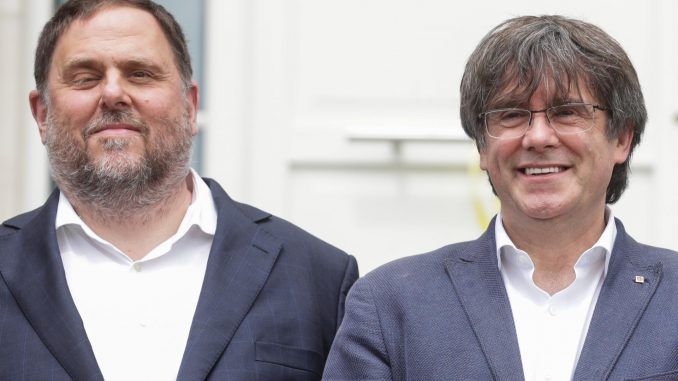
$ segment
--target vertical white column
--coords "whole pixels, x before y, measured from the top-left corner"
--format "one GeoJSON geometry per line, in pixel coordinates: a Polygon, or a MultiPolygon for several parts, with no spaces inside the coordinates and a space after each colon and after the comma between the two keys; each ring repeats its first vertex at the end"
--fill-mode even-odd
{"type": "Polygon", "coordinates": [[[288,148],[292,129],[293,88],[294,68],[291,64],[295,43],[293,35],[292,18],[297,7],[294,1],[261,1],[253,1],[253,22],[254,26],[253,41],[253,73],[251,86],[253,94],[252,99],[252,114],[251,143],[260,154],[251,156],[252,175],[250,194],[256,205],[274,214],[285,217],[289,211],[289,187],[290,173],[289,169],[290,159],[288,148]]]}
{"type": "Polygon", "coordinates": [[[243,201],[248,201],[250,177],[250,139],[252,100],[251,88],[252,64],[251,60],[252,40],[252,5],[250,0],[206,0],[205,79],[207,90],[202,125],[204,129],[204,175],[217,179],[233,197],[243,201]]]}
{"type": "Polygon", "coordinates": [[[28,92],[35,87],[32,75],[33,56],[41,28],[52,12],[52,0],[1,0],[0,5],[0,44],[3,48],[4,57],[0,62],[0,113],[3,117],[3,122],[0,126],[0,199],[0,221],[13,215],[39,206],[44,200],[48,192],[49,178],[45,152],[40,141],[36,125],[32,118],[28,101],[28,92]]]}
{"type": "Polygon", "coordinates": [[[661,69],[660,73],[664,76],[659,105],[661,120],[659,124],[665,126],[660,141],[658,160],[656,164],[658,191],[660,200],[658,209],[653,213],[657,221],[659,244],[678,251],[678,221],[676,217],[678,210],[678,151],[675,147],[678,143],[678,75],[676,68],[678,61],[678,28],[675,22],[675,16],[678,12],[678,6],[674,0],[661,0],[659,4],[658,22],[661,27],[661,31],[657,37],[661,69]]]}
{"type": "Polygon", "coordinates": [[[21,73],[15,78],[19,78],[20,86],[17,96],[20,115],[18,127],[20,131],[19,138],[17,145],[21,150],[18,154],[19,161],[18,165],[19,175],[20,196],[16,205],[21,212],[37,207],[43,203],[49,191],[49,175],[46,154],[40,140],[37,126],[31,115],[28,103],[28,92],[35,88],[33,73],[34,53],[41,30],[53,12],[53,0],[22,0],[21,29],[16,38],[20,39],[20,50],[16,56],[21,62],[21,73]]]}
{"type": "Polygon", "coordinates": [[[15,208],[20,192],[18,162],[19,149],[17,143],[20,128],[19,119],[19,104],[17,96],[21,87],[15,74],[22,64],[21,60],[16,58],[22,42],[16,37],[20,34],[21,7],[20,0],[1,0],[0,5],[0,45],[6,55],[0,62],[0,109],[0,113],[3,117],[0,126],[0,174],[0,220],[4,220],[14,214],[15,208]]]}

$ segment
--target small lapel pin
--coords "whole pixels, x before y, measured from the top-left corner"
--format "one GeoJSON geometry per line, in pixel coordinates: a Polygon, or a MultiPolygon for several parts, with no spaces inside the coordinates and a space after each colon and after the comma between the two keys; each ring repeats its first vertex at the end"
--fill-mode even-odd
{"type": "Polygon", "coordinates": [[[644,276],[636,275],[634,278],[634,282],[639,284],[643,284],[645,281],[645,280],[644,276]]]}

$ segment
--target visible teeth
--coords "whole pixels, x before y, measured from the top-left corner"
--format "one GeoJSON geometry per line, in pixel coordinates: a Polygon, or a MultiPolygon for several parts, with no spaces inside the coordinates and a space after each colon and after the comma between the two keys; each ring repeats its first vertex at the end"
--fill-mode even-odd
{"type": "Polygon", "coordinates": [[[552,173],[557,173],[563,170],[559,167],[548,167],[546,168],[525,168],[525,173],[528,175],[534,175],[552,173]]]}

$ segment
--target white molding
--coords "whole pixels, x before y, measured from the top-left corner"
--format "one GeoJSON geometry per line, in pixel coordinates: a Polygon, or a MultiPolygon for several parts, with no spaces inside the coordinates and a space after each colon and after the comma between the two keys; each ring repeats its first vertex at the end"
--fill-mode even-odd
{"type": "Polygon", "coordinates": [[[19,13],[20,9],[21,0],[2,0],[0,3],[0,16],[14,16],[19,13]]]}
{"type": "Polygon", "coordinates": [[[675,216],[678,211],[678,178],[676,168],[678,168],[678,152],[675,145],[678,140],[678,103],[676,99],[676,89],[678,89],[678,74],[675,69],[678,58],[678,38],[678,27],[675,22],[675,16],[678,11],[678,6],[674,0],[662,0],[657,3],[657,22],[660,29],[656,49],[659,55],[657,72],[666,77],[661,78],[662,87],[657,109],[660,110],[660,120],[656,123],[656,127],[662,127],[656,166],[657,174],[657,192],[658,200],[654,215],[658,241],[656,244],[678,250],[678,223],[675,216]]]}
{"type": "Polygon", "coordinates": [[[15,57],[21,57],[22,64],[25,69],[21,74],[21,88],[19,94],[22,116],[20,128],[22,132],[19,144],[22,148],[19,170],[22,176],[19,207],[21,211],[32,209],[42,204],[49,193],[49,175],[48,164],[45,149],[41,143],[36,124],[32,117],[28,103],[28,92],[35,88],[33,72],[34,53],[40,33],[44,25],[53,13],[53,0],[23,0],[23,27],[20,35],[23,41],[21,45],[24,49],[15,57]]]}
{"type": "Polygon", "coordinates": [[[0,7],[0,45],[4,47],[7,59],[0,63],[0,83],[4,84],[0,92],[0,112],[3,116],[3,123],[0,127],[0,145],[3,151],[0,169],[3,173],[2,192],[0,199],[0,220],[36,207],[44,202],[48,189],[49,180],[45,153],[40,141],[28,104],[28,92],[35,86],[32,76],[33,56],[39,33],[44,23],[50,15],[52,2],[48,0],[31,0],[17,1],[3,0],[0,7]]]}
{"type": "Polygon", "coordinates": [[[209,115],[209,120],[201,124],[204,130],[203,175],[217,179],[233,197],[247,199],[250,172],[247,167],[250,138],[249,134],[251,103],[251,29],[252,3],[248,0],[206,0],[205,62],[204,81],[207,85],[206,101],[204,105],[205,114],[209,115]]]}

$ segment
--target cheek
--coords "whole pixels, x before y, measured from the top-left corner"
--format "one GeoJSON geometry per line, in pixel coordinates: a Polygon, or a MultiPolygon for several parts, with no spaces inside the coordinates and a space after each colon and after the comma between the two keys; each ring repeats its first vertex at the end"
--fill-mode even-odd
{"type": "Polygon", "coordinates": [[[143,118],[147,118],[150,121],[156,121],[175,117],[182,112],[181,103],[176,103],[171,100],[167,100],[167,97],[145,97],[135,104],[138,112],[143,118]]]}
{"type": "Polygon", "coordinates": [[[52,106],[55,113],[61,121],[68,123],[70,125],[74,124],[76,125],[85,123],[92,118],[95,114],[98,107],[99,99],[91,94],[84,94],[90,92],[74,92],[74,93],[63,96],[56,95],[52,100],[52,106]]]}
{"type": "Polygon", "coordinates": [[[491,145],[487,145],[484,149],[480,151],[480,168],[491,173],[498,171],[509,163],[509,159],[514,152],[516,152],[518,146],[516,142],[508,141],[503,142],[495,142],[491,145]]]}

